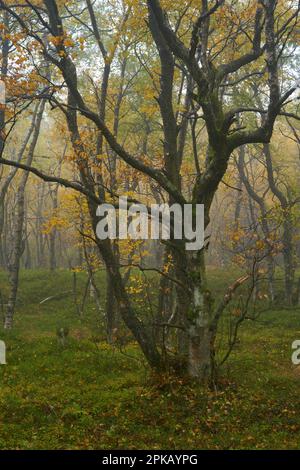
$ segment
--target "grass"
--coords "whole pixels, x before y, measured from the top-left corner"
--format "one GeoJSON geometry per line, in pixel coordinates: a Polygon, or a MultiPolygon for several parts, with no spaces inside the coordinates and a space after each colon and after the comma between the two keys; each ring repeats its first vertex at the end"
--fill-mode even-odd
{"type": "MultiPolygon", "coordinates": [[[[133,359],[107,346],[103,341],[103,326],[92,303],[89,300],[83,322],[77,317],[71,294],[39,305],[40,301],[49,296],[72,289],[72,275],[64,270],[53,273],[36,271],[22,273],[15,327],[11,333],[0,328],[0,336],[7,344],[7,365],[0,368],[0,449],[237,449],[298,449],[300,441],[300,370],[291,365],[291,342],[300,338],[300,309],[267,311],[256,322],[246,321],[239,334],[239,342],[222,371],[222,388],[216,392],[207,392],[198,386],[183,380],[154,380],[139,361],[140,355],[134,343],[126,351],[133,359]],[[57,326],[69,326],[71,336],[65,349],[57,342],[56,331],[57,326]]],[[[5,273],[0,274],[0,289],[5,299],[8,289],[5,273]]],[[[222,272],[214,272],[215,284],[221,290],[224,284],[222,272]]],[[[80,274],[79,286],[84,287],[84,274],[80,274]]]]}

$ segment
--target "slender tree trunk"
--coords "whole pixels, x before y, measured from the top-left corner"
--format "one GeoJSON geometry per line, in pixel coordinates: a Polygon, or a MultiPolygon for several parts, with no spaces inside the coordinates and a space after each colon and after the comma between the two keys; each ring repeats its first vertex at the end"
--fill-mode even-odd
{"type": "MultiPolygon", "coordinates": [[[[267,210],[264,197],[260,196],[256,191],[254,187],[250,182],[249,178],[246,172],[245,163],[246,148],[243,146],[239,148],[239,156],[237,164],[239,173],[241,180],[245,187],[249,196],[249,202],[254,201],[258,206],[260,210],[261,214],[261,227],[267,247],[266,261],[267,265],[267,269],[268,289],[270,302],[273,303],[275,298],[274,275],[275,267],[275,263],[273,253],[273,248],[269,241],[271,237],[271,232],[267,216],[267,210]]],[[[256,230],[256,218],[253,212],[253,207],[251,203],[251,213],[252,223],[254,226],[254,230],[256,230]]]]}
{"type": "Polygon", "coordinates": [[[293,300],[293,290],[295,278],[294,250],[295,250],[293,239],[294,227],[291,218],[291,208],[288,197],[281,190],[275,180],[271,149],[269,144],[265,144],[263,148],[266,163],[269,186],[272,192],[279,202],[281,207],[283,219],[283,231],[282,238],[285,284],[285,298],[287,305],[292,305],[293,300]]]}
{"type": "Polygon", "coordinates": [[[284,214],[283,233],[282,239],[283,245],[284,274],[285,280],[285,292],[286,302],[290,307],[293,302],[293,291],[295,280],[294,252],[293,236],[293,232],[294,228],[292,223],[290,219],[290,214],[284,214]]]}
{"type": "Polygon", "coordinates": [[[106,313],[106,322],[107,340],[109,344],[113,344],[113,331],[116,325],[115,324],[115,319],[116,321],[115,314],[116,309],[115,300],[115,295],[112,281],[111,277],[107,272],[106,281],[106,309],[105,307],[106,313]]]}
{"type": "MultiPolygon", "coordinates": [[[[22,241],[23,235],[25,208],[25,190],[29,175],[28,172],[23,172],[16,196],[16,212],[14,228],[12,253],[9,265],[9,277],[10,289],[7,308],[4,325],[4,329],[11,329],[13,324],[13,319],[15,310],[19,281],[19,277],[20,261],[23,250],[22,241]]],[[[39,135],[42,118],[45,106],[45,102],[43,100],[38,106],[36,112],[37,112],[34,130],[30,147],[28,152],[27,165],[31,165],[39,135]]]]}

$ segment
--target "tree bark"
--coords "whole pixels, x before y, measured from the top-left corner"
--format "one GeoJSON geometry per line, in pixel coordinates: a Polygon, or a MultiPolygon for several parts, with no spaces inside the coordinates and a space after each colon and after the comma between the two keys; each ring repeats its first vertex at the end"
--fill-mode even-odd
{"type": "Polygon", "coordinates": [[[269,144],[265,144],[263,148],[267,169],[268,180],[271,191],[280,203],[283,222],[282,233],[283,256],[284,266],[285,288],[285,300],[287,305],[291,306],[293,302],[293,291],[295,279],[295,270],[294,253],[295,249],[293,240],[294,228],[291,211],[291,206],[288,199],[278,186],[275,180],[271,149],[269,144]]]}
{"type": "MultiPolygon", "coordinates": [[[[10,289],[4,325],[4,329],[11,329],[13,325],[13,319],[15,311],[19,281],[20,260],[22,255],[22,241],[24,224],[25,206],[25,190],[29,175],[29,172],[24,172],[18,187],[16,195],[16,212],[14,228],[13,244],[11,258],[8,268],[9,270],[9,277],[10,289]]],[[[39,135],[42,118],[45,106],[45,101],[38,104],[36,111],[36,117],[32,139],[28,152],[27,161],[27,165],[31,165],[39,135]]]]}

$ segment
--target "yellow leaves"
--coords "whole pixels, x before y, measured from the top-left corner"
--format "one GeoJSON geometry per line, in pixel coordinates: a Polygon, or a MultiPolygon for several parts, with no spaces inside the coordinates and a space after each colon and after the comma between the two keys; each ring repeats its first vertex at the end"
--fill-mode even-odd
{"type": "Polygon", "coordinates": [[[124,2],[127,6],[133,8],[131,7],[135,7],[139,5],[139,1],[135,0],[125,0],[125,2],[124,2]]]}
{"type": "Polygon", "coordinates": [[[168,274],[171,270],[174,264],[172,255],[170,254],[168,254],[166,261],[163,266],[162,271],[164,274],[168,274]]]}
{"type": "Polygon", "coordinates": [[[120,22],[115,25],[116,31],[114,37],[112,38],[112,42],[109,48],[107,56],[105,60],[105,62],[107,65],[111,64],[116,54],[117,49],[120,44],[121,40],[123,39],[123,35],[125,31],[132,7],[129,5],[125,14],[120,17],[120,22]]]}
{"type": "MultiPolygon", "coordinates": [[[[141,277],[132,275],[130,278],[130,285],[126,287],[126,290],[129,295],[135,295],[143,293],[145,289],[145,285],[144,282],[141,277]]],[[[144,298],[143,301],[144,303],[144,298]]]]}
{"type": "Polygon", "coordinates": [[[265,248],[266,244],[264,240],[257,240],[255,245],[257,250],[263,250],[265,248]]]}
{"type": "Polygon", "coordinates": [[[140,112],[142,113],[146,116],[150,118],[155,116],[153,115],[155,115],[157,111],[157,107],[155,104],[151,104],[151,105],[144,103],[146,104],[141,105],[140,108],[140,112]]]}
{"type": "Polygon", "coordinates": [[[83,268],[78,266],[76,267],[74,267],[70,270],[74,273],[79,273],[83,272],[83,268]]]}
{"type": "Polygon", "coordinates": [[[153,100],[155,97],[155,93],[154,89],[150,86],[143,87],[144,91],[143,92],[143,96],[145,100],[153,100]]]}
{"type": "Polygon", "coordinates": [[[84,37],[80,37],[78,40],[80,49],[82,52],[84,49],[85,41],[86,41],[84,37]]]}
{"type": "MultiPolygon", "coordinates": [[[[33,0],[30,2],[33,6],[38,7],[39,7],[43,6],[43,1],[41,0],[33,0]]],[[[20,6],[23,5],[28,6],[28,2],[25,0],[22,0],[18,1],[18,3],[20,6]]],[[[13,5],[17,3],[12,0],[8,0],[5,2],[8,6],[13,5]]]]}
{"type": "Polygon", "coordinates": [[[107,158],[107,154],[103,153],[101,154],[97,154],[96,157],[97,160],[102,161],[106,159],[107,158]]]}
{"type": "Polygon", "coordinates": [[[239,233],[234,233],[232,237],[232,239],[234,242],[238,242],[240,239],[241,238],[239,233]]]}
{"type": "Polygon", "coordinates": [[[156,114],[158,110],[158,106],[156,101],[157,91],[154,86],[150,83],[146,83],[142,82],[136,85],[136,91],[143,99],[142,103],[140,105],[139,109],[141,113],[150,118],[151,118],[156,114]]]}
{"type": "Polygon", "coordinates": [[[237,230],[233,231],[231,235],[231,239],[232,241],[237,243],[238,242],[245,236],[245,231],[243,229],[239,228],[237,230]]]}
{"type": "Polygon", "coordinates": [[[50,234],[54,229],[62,229],[68,227],[68,225],[67,221],[63,218],[55,215],[56,216],[51,217],[48,221],[44,223],[42,233],[46,234],[50,234]]]}

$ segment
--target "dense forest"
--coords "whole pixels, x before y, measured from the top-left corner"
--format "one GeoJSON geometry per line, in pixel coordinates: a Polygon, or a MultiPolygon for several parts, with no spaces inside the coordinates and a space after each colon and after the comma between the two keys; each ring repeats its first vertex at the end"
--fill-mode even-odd
{"type": "Polygon", "coordinates": [[[299,22],[300,2],[293,0],[34,0],[0,1],[0,296],[2,364],[0,368],[0,449],[252,449],[257,448],[298,449],[300,433],[299,403],[300,355],[300,201],[299,22]],[[121,220],[120,199],[126,200],[130,222],[141,229],[142,219],[129,207],[146,208],[146,229],[150,220],[150,206],[169,207],[170,237],[99,237],[99,222],[108,222],[100,207],[116,208],[117,219],[121,220]],[[203,207],[204,243],[196,249],[187,249],[187,236],[176,237],[174,216],[189,204],[197,233],[197,208],[203,207]]]}

